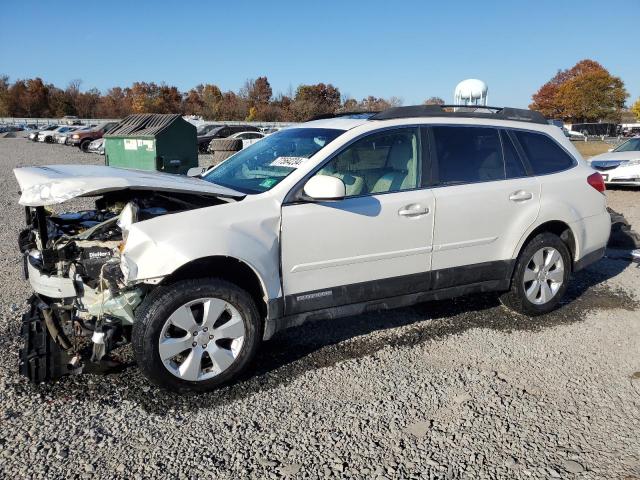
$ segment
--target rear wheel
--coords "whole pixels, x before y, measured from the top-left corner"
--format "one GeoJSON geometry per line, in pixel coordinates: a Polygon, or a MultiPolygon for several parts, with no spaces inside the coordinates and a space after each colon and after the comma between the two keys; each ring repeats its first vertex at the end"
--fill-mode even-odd
{"type": "Polygon", "coordinates": [[[510,291],[502,295],[500,299],[503,304],[511,309],[523,314],[533,316],[547,313],[556,308],[566,291],[571,272],[571,256],[565,243],[556,235],[549,233],[542,233],[533,238],[525,247],[518,258],[512,279],[510,291]]]}
{"type": "Polygon", "coordinates": [[[234,379],[247,367],[261,342],[262,322],[255,303],[249,294],[235,285],[220,279],[209,278],[189,280],[158,288],[149,295],[137,312],[133,332],[133,345],[138,364],[143,373],[154,383],[162,387],[179,391],[208,391],[234,379]]]}

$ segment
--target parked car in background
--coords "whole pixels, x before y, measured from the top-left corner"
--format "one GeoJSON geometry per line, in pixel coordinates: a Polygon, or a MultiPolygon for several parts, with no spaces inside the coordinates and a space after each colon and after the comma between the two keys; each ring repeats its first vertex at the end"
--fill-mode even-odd
{"type": "Polygon", "coordinates": [[[592,167],[600,172],[604,179],[605,183],[610,184],[632,186],[640,186],[640,137],[635,137],[626,141],[617,147],[608,152],[593,157],[589,160],[592,167]]]}
{"type": "Polygon", "coordinates": [[[576,140],[583,140],[586,138],[585,135],[579,132],[575,131],[569,130],[565,127],[562,127],[563,134],[568,138],[576,140]]]}
{"type": "Polygon", "coordinates": [[[243,149],[255,143],[260,140],[266,136],[264,133],[255,131],[242,131],[244,132],[239,132],[229,136],[228,138],[238,139],[242,140],[242,147],[243,149]]]}
{"type": "Polygon", "coordinates": [[[69,143],[71,145],[78,146],[82,151],[87,151],[90,143],[95,140],[103,137],[106,132],[119,123],[117,122],[105,122],[95,126],[77,131],[70,136],[69,143]]]}
{"type": "Polygon", "coordinates": [[[66,125],[61,125],[51,130],[47,129],[38,133],[37,140],[38,142],[53,143],[55,140],[55,134],[60,133],[66,132],[73,127],[66,125]]]}
{"type": "Polygon", "coordinates": [[[86,150],[87,152],[92,153],[96,153],[102,155],[104,155],[105,151],[104,146],[105,140],[104,138],[100,138],[90,142],[86,150]]]}
{"type": "Polygon", "coordinates": [[[69,137],[72,133],[88,127],[70,126],[67,130],[54,133],[54,143],[65,145],[69,137]]]}
{"type": "Polygon", "coordinates": [[[29,134],[28,138],[33,141],[37,141],[40,133],[43,133],[48,131],[52,131],[59,127],[59,125],[49,125],[45,127],[34,131],[29,134]]]}
{"type": "Polygon", "coordinates": [[[243,132],[247,132],[251,131],[255,132],[259,132],[259,128],[249,125],[219,125],[210,129],[204,134],[197,136],[198,148],[201,153],[207,153],[209,144],[213,139],[226,138],[233,134],[243,132]]]}
{"type": "Polygon", "coordinates": [[[23,131],[24,127],[20,125],[0,125],[0,133],[13,132],[23,131]]]}

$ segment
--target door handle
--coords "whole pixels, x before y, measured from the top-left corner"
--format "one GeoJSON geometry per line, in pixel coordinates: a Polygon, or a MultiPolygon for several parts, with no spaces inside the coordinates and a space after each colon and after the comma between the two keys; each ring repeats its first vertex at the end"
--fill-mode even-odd
{"type": "Polygon", "coordinates": [[[424,215],[429,213],[429,208],[425,207],[421,207],[420,205],[407,205],[398,211],[398,215],[410,217],[424,215]]]}
{"type": "Polygon", "coordinates": [[[516,202],[526,201],[532,199],[533,195],[529,192],[527,192],[523,190],[519,190],[515,192],[514,192],[509,196],[509,200],[516,202]]]}

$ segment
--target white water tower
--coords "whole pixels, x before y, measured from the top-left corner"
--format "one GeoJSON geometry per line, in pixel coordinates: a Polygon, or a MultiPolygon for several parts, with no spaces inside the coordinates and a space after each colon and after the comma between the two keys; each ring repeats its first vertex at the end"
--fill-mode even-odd
{"type": "Polygon", "coordinates": [[[467,79],[460,82],[456,87],[454,93],[454,104],[457,105],[480,106],[486,106],[488,97],[488,87],[486,83],[478,79],[467,79]]]}

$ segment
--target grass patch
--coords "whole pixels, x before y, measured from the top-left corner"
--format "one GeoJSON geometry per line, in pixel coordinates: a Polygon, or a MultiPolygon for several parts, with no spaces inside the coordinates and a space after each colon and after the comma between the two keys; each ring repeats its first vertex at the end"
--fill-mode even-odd
{"type": "Polygon", "coordinates": [[[600,141],[590,141],[586,142],[582,141],[574,141],[573,144],[585,159],[603,153],[607,152],[612,146],[606,142],[600,141]]]}

